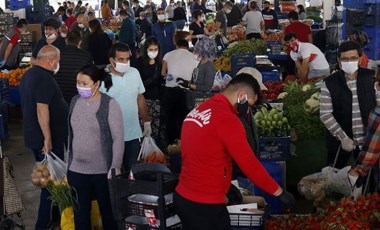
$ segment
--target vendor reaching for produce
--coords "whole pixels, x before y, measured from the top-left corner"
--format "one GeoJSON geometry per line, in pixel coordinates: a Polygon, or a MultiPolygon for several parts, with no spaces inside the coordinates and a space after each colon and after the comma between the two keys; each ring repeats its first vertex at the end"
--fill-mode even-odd
{"type": "Polygon", "coordinates": [[[207,37],[204,37],[203,39],[197,42],[194,48],[194,57],[199,63],[197,67],[193,70],[192,77],[191,81],[188,81],[182,78],[177,78],[176,80],[180,86],[193,90],[204,91],[210,91],[213,85],[216,72],[213,62],[215,58],[216,54],[216,46],[214,41],[207,37]]]}
{"type": "Polygon", "coordinates": [[[174,198],[175,209],[181,220],[182,225],[185,230],[210,229],[231,229],[229,215],[225,203],[225,196],[231,184],[232,159],[236,161],[239,166],[251,181],[268,193],[279,197],[286,209],[295,205],[295,199],[291,194],[283,190],[270,176],[255,156],[248,143],[244,128],[239,118],[240,113],[246,114],[249,106],[254,104],[257,99],[257,94],[254,89],[255,80],[250,74],[239,74],[231,81],[223,92],[214,96],[190,112],[184,121],[182,129],[181,138],[182,169],[174,198]]]}
{"type": "Polygon", "coordinates": [[[204,36],[208,36],[214,34],[207,30],[207,29],[204,24],[205,19],[205,15],[202,10],[194,10],[192,16],[194,21],[190,24],[189,28],[189,32],[190,32],[192,40],[192,44],[195,45],[198,40],[203,38],[204,36]]]}
{"type": "Polygon", "coordinates": [[[352,41],[346,41],[339,46],[338,51],[338,61],[340,69],[325,79],[324,83],[321,88],[320,105],[320,117],[325,126],[329,130],[327,138],[328,156],[328,164],[333,164],[338,149],[340,145],[342,146],[335,167],[342,168],[348,164],[348,161],[352,155],[356,158],[364,143],[365,131],[367,128],[369,112],[380,103],[380,96],[379,89],[375,89],[375,82],[374,71],[359,67],[359,63],[362,52],[360,45],[352,41]]]}
{"type": "Polygon", "coordinates": [[[322,77],[326,76],[330,74],[330,66],[321,50],[314,45],[310,43],[305,43],[299,41],[296,34],[291,32],[285,35],[284,40],[286,44],[290,50],[290,56],[295,63],[299,78],[302,80],[306,80],[308,78],[322,77]]]}

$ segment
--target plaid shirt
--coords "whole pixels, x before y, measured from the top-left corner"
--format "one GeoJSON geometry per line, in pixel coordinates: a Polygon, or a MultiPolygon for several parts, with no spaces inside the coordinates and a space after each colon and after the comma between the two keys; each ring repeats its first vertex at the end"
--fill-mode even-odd
{"type": "Polygon", "coordinates": [[[367,175],[368,171],[375,165],[379,158],[380,150],[380,107],[376,107],[369,115],[368,122],[367,133],[363,147],[361,151],[353,168],[362,176],[367,175]]]}

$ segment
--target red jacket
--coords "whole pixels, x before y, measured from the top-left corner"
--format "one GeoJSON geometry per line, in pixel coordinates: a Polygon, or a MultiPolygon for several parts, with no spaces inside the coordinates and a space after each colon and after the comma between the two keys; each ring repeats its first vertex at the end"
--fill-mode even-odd
{"type": "Polygon", "coordinates": [[[241,169],[248,177],[251,181],[268,193],[272,194],[280,187],[270,176],[255,156],[248,143],[245,131],[243,126],[237,115],[237,111],[223,94],[218,94],[213,97],[189,113],[184,121],[182,128],[181,139],[182,167],[178,185],[176,190],[180,195],[189,200],[200,203],[213,204],[218,204],[225,203],[225,195],[228,191],[231,184],[232,166],[231,160],[234,159],[241,169]]]}

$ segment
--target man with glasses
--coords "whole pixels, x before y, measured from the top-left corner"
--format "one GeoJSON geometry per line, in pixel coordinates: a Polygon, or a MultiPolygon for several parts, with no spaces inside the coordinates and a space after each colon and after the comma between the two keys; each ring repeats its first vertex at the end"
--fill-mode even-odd
{"type": "Polygon", "coordinates": [[[287,46],[290,50],[290,56],[295,63],[298,75],[301,80],[305,80],[308,78],[322,77],[326,76],[330,74],[330,67],[324,55],[319,48],[314,45],[310,43],[305,43],[299,41],[296,34],[291,32],[285,35],[284,40],[287,46]]]}
{"type": "Polygon", "coordinates": [[[370,112],[380,101],[380,95],[375,86],[375,71],[359,67],[359,63],[362,55],[362,51],[360,45],[356,42],[350,41],[346,41],[339,46],[338,53],[338,61],[340,69],[326,78],[321,88],[320,105],[320,118],[329,131],[327,135],[328,159],[328,164],[333,164],[339,145],[341,147],[335,168],[343,168],[348,162],[353,152],[355,159],[362,148],[368,123],[368,117],[370,112]]]}

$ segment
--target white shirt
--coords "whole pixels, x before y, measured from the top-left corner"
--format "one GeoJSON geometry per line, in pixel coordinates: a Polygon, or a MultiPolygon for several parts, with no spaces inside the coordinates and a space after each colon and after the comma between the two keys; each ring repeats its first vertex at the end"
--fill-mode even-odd
{"type": "Polygon", "coordinates": [[[310,3],[310,7],[318,7],[322,6],[322,0],[310,0],[309,5],[310,3]]]}
{"type": "Polygon", "coordinates": [[[182,78],[189,81],[191,80],[193,71],[197,66],[199,62],[195,60],[194,56],[192,53],[185,49],[180,48],[175,50],[174,50],[165,54],[163,60],[166,61],[167,65],[167,74],[165,87],[176,87],[179,85],[176,81],[177,78],[182,78]]]}
{"type": "Polygon", "coordinates": [[[301,60],[312,57],[310,58],[312,58],[311,62],[309,59],[309,70],[315,69],[316,70],[323,70],[328,69],[330,68],[329,64],[326,59],[322,52],[314,45],[310,43],[305,43],[299,42],[299,47],[298,52],[291,51],[290,54],[291,58],[295,61],[297,60],[301,60]]]}
{"type": "Polygon", "coordinates": [[[247,23],[247,29],[246,33],[248,34],[253,33],[260,33],[261,29],[260,25],[263,20],[263,17],[261,12],[257,11],[250,11],[246,12],[242,19],[243,21],[247,23]]]}

